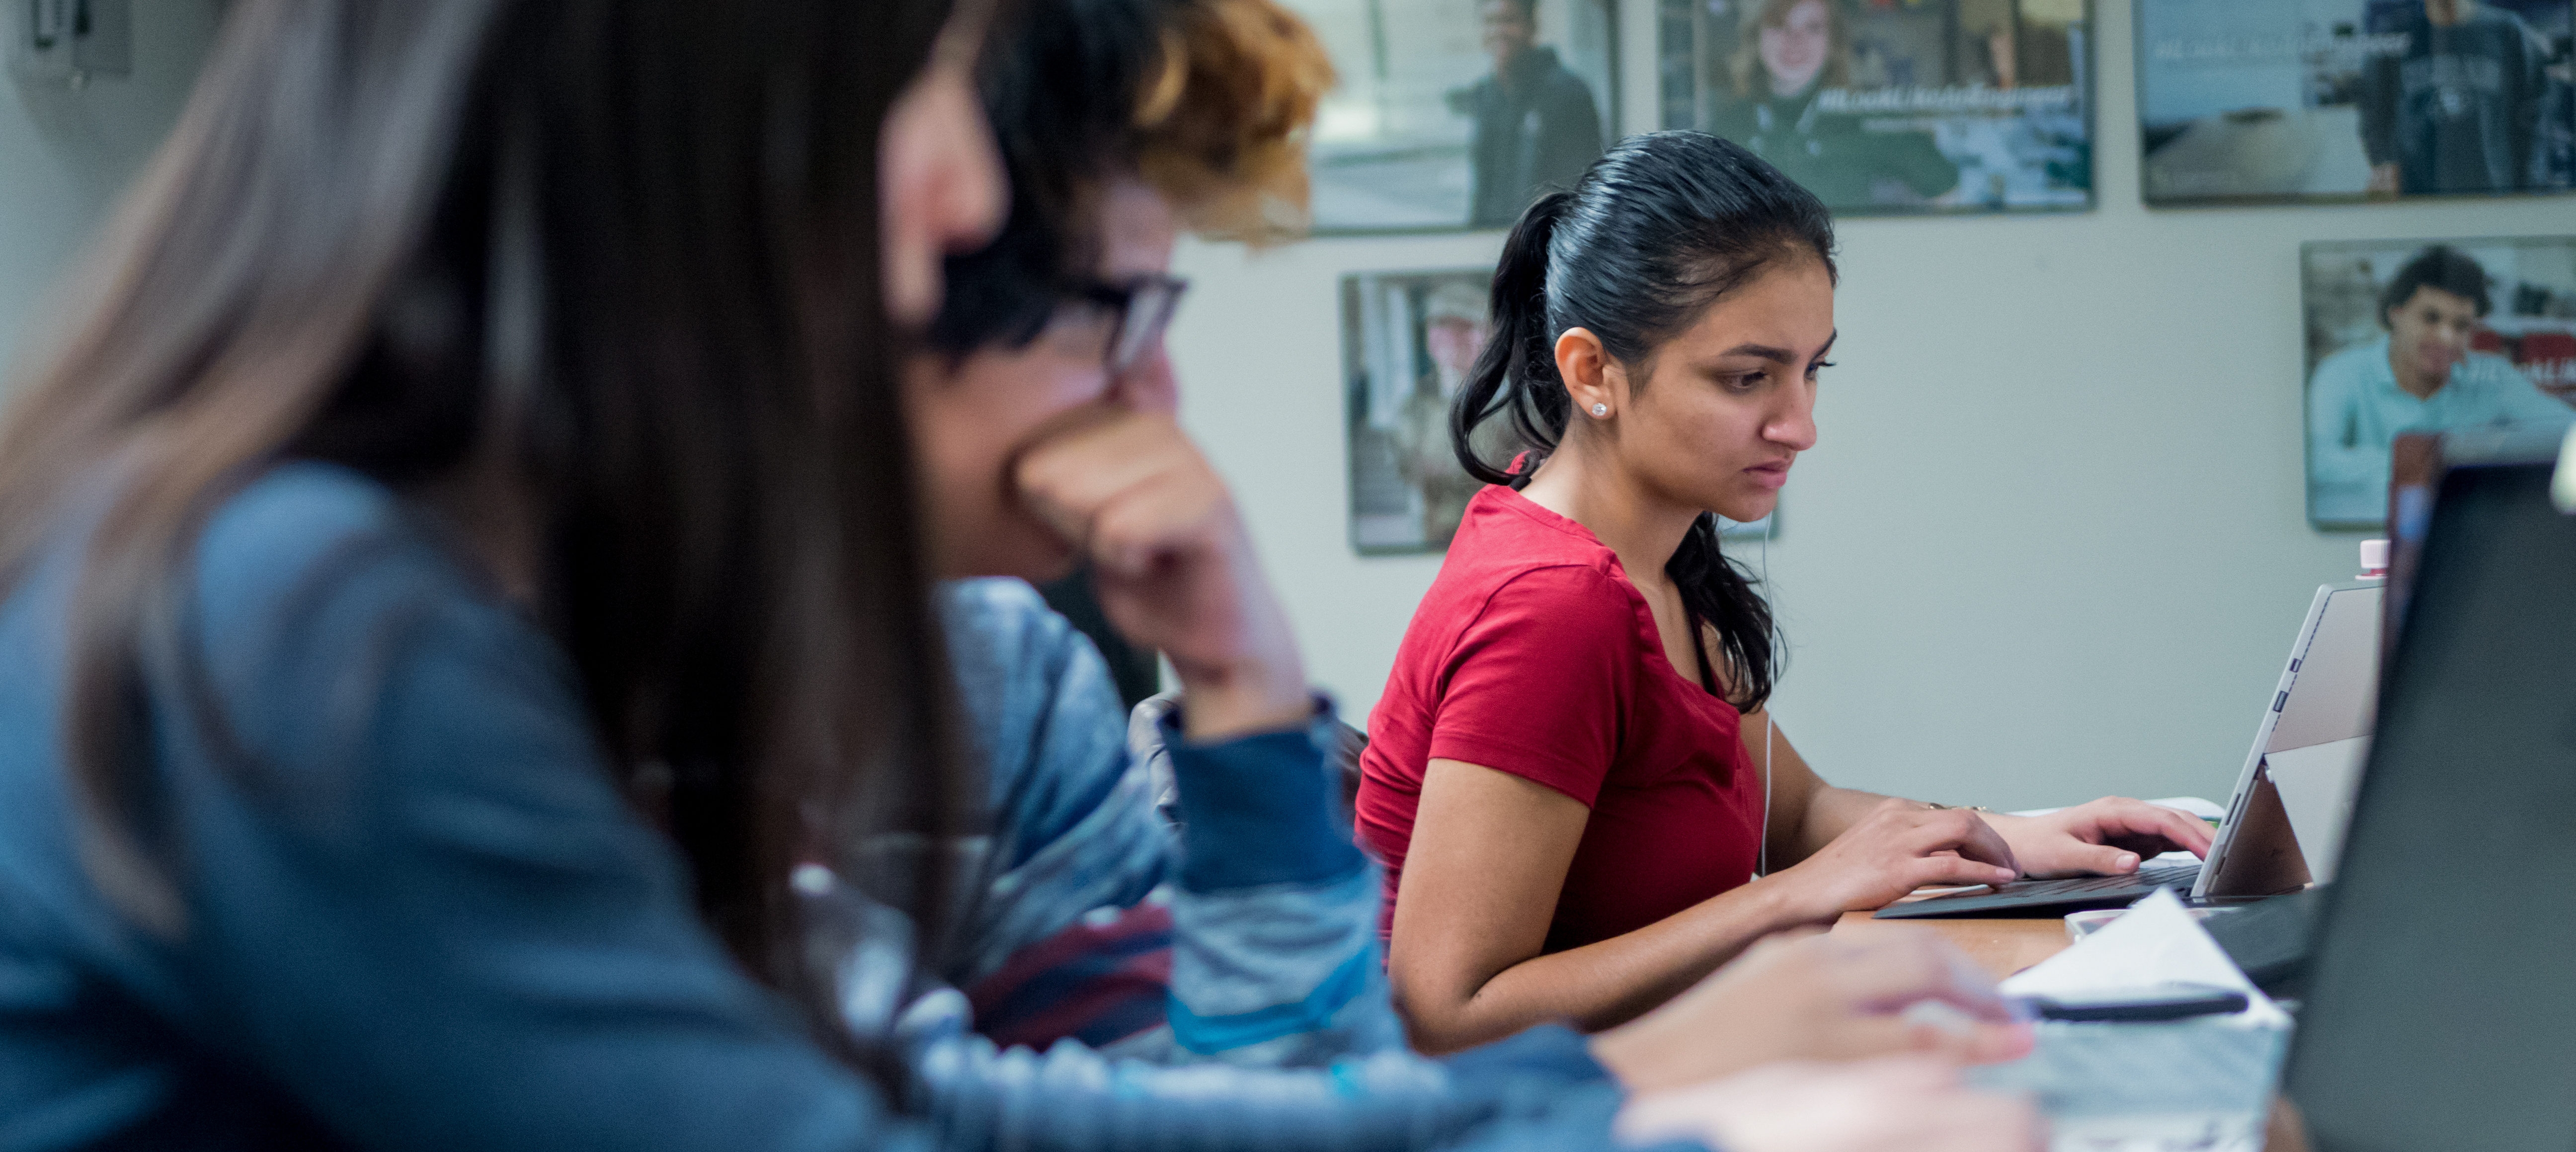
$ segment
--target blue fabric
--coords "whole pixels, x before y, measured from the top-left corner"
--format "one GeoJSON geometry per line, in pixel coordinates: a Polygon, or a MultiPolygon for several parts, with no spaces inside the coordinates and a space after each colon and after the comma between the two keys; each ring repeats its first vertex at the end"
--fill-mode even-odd
{"type": "MultiPolygon", "coordinates": [[[[1314,883],[1270,882],[1295,870],[1214,868],[1211,883],[1169,885],[1192,859],[1258,851],[1272,827],[1253,824],[1239,843],[1187,839],[1156,809],[1153,762],[1171,751],[1154,707],[1127,715],[1101,658],[1084,637],[1021,580],[977,578],[943,585],[940,600],[961,696],[989,777],[995,850],[987,856],[955,959],[940,974],[989,1009],[997,1007],[982,981],[1072,930],[1088,915],[1120,916],[1159,887],[1175,922],[1171,996],[1183,1014],[1225,1019],[1305,1002],[1339,970],[1364,971],[1366,986],[1328,1002],[1297,1031],[1227,1048],[1180,1044],[1168,1028],[1117,1045],[1117,1054],[1171,1062],[1213,1057],[1248,1066],[1316,1065],[1403,1044],[1402,1029],[1387,1001],[1375,944],[1378,891],[1329,804],[1333,778],[1320,743],[1287,732],[1191,747],[1185,763],[1192,795],[1205,800],[1215,788],[1236,785],[1253,790],[1244,807],[1275,806],[1280,824],[1350,862],[1314,883]]],[[[1011,1035],[1050,1006],[1031,1002],[1024,1013],[978,1021],[996,1034],[1011,1035]]],[[[1309,729],[1332,722],[1328,710],[1309,729]]]]}
{"type": "Polygon", "coordinates": [[[1366,864],[1347,830],[1334,817],[1331,784],[1314,740],[1306,729],[1245,737],[1215,745],[1195,745],[1182,740],[1176,715],[1163,724],[1178,784],[1186,855],[1179,876],[1182,885],[1202,892],[1274,884],[1318,884],[1355,874],[1366,864]]]}
{"type": "Polygon", "coordinates": [[[1448,1058],[1452,1073],[1472,1077],[1504,1077],[1516,1075],[1544,1075],[1579,1081],[1607,1081],[1610,1073],[1593,1058],[1587,1037],[1563,1026],[1540,1026],[1484,1046],[1469,1049],[1448,1058]]]}
{"type": "Polygon", "coordinates": [[[1170,878],[1179,856],[1176,838],[1152,810],[1151,780],[1129,757],[1126,713],[1105,664],[1086,638],[1046,606],[1033,587],[1014,579],[976,579],[943,584],[938,597],[971,744],[984,760],[995,848],[984,858],[957,957],[941,975],[959,988],[969,987],[998,971],[1015,955],[1071,927],[1093,908],[1130,908],[1170,878]]]}
{"type": "Polygon", "coordinates": [[[1201,1016],[1177,998],[1171,1002],[1169,1013],[1175,1038],[1183,1047],[1195,1052],[1213,1053],[1323,1029],[1352,1000],[1370,986],[1370,969],[1378,960],[1372,951],[1354,954],[1306,996],[1298,1000],[1231,1015],[1201,1016]]]}
{"type": "Polygon", "coordinates": [[[174,683],[149,683],[153,781],[165,803],[189,922],[177,940],[147,937],[103,900],[82,865],[57,735],[65,662],[64,623],[85,539],[72,525],[0,606],[0,1149],[357,1147],[387,1149],[823,1149],[924,1147],[928,1133],[892,1121],[871,1089],[812,1047],[784,1009],[743,977],[696,918],[682,864],[613,789],[558,650],[442,552],[385,489],[334,467],[279,467],[218,510],[198,541],[189,645],[240,757],[221,756],[174,683]]]}

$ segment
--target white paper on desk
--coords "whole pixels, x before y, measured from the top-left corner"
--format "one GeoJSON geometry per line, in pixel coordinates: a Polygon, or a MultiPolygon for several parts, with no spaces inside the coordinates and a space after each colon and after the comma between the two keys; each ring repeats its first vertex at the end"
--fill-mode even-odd
{"type": "Polygon", "coordinates": [[[2190,915],[2170,890],[2161,889],[2134,904],[2127,913],[2051,958],[2002,982],[2001,991],[2012,996],[2071,996],[2130,990],[2168,982],[2184,982],[2221,987],[2246,994],[2249,1006],[2226,1020],[2247,1027],[2286,1027],[2288,1017],[2258,990],[2190,915]]]}

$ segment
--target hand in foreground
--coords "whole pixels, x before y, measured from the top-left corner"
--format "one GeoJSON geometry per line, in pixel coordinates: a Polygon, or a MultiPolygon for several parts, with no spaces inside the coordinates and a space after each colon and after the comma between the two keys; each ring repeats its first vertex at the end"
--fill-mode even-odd
{"type": "Polygon", "coordinates": [[[2018,817],[1989,814],[1986,819],[2009,845],[2024,874],[2042,878],[2097,874],[2124,874],[2135,871],[2143,858],[2178,849],[2205,856],[2215,837],[2203,820],[2175,809],[2114,796],[2039,817],[2018,817]]]}
{"type": "Polygon", "coordinates": [[[1989,978],[1967,958],[1930,931],[1902,931],[1857,938],[1824,934],[1766,939],[1668,1004],[1629,1024],[1601,1033],[1593,1042],[1594,1055],[1636,1093],[1697,1083],[1780,1060],[1851,1060],[1911,1052],[1976,1063],[2016,1059],[2031,1050],[2030,1027],[2017,1021],[1989,978]]]}
{"type": "Polygon", "coordinates": [[[1090,409],[1042,436],[1016,463],[1018,494],[1031,511],[1092,562],[1101,607],[1118,631],[1142,647],[1159,650],[1171,660],[1188,698],[1186,721],[1192,739],[1213,739],[1300,724],[1311,709],[1304,674],[1285,614],[1268,588],[1228,490],[1208,462],[1168,415],[1122,408],[1090,409]]]}
{"type": "Polygon", "coordinates": [[[1889,799],[1879,805],[1806,860],[1767,879],[1788,901],[1787,914],[1792,922],[1827,922],[1844,912],[1879,909],[1923,886],[2001,884],[2021,875],[2013,848],[1974,812],[1958,809],[1931,809],[1912,801],[1889,799]]]}
{"type": "Polygon", "coordinates": [[[1689,1137],[1732,1152],[2036,1152],[2044,1146],[2042,1123],[2028,1100],[1966,1089],[1952,1066],[1927,1057],[1898,1057],[1848,1065],[1776,1064],[1703,1086],[1638,1097],[1623,1109],[1613,1127],[1620,1139],[1633,1145],[1689,1137]]]}

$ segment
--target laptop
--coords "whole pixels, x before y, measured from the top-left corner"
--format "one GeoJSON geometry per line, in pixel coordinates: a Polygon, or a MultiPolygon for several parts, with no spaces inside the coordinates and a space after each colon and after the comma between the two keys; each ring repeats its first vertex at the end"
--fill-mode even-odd
{"type": "Polygon", "coordinates": [[[2185,890],[2194,902],[2214,904],[2298,891],[2316,879],[2309,862],[2330,873],[2370,734],[2378,668],[2382,587],[2371,583],[2321,586],[2315,594],[2274,691],[2267,696],[2258,729],[2205,863],[2145,866],[2127,875],[2025,881],[1970,889],[1897,904],[1879,910],[1874,918],[2040,917],[2093,908],[2124,907],[2161,887],[2185,890]]]}
{"type": "MultiPolygon", "coordinates": [[[[2553,465],[2506,459],[2464,460],[2446,443],[2449,470],[2439,478],[2381,701],[2379,724],[2334,883],[2325,888],[2305,998],[2282,1081],[2318,1152],[2441,1149],[2451,1152],[2576,1148],[2576,919],[2567,912],[2576,884],[2576,522],[2552,501],[2553,465]]],[[[2568,460],[2569,483],[2576,498],[2576,459],[2568,460]]]]}

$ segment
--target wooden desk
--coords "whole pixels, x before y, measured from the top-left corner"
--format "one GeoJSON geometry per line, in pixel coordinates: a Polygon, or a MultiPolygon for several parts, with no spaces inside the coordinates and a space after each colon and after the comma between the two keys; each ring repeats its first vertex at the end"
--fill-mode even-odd
{"type": "Polygon", "coordinates": [[[1936,932],[1973,959],[1999,981],[2065,949],[2069,944],[2062,918],[2010,919],[1873,920],[1869,912],[1844,913],[1831,931],[1859,935],[1898,932],[1936,932]]]}

